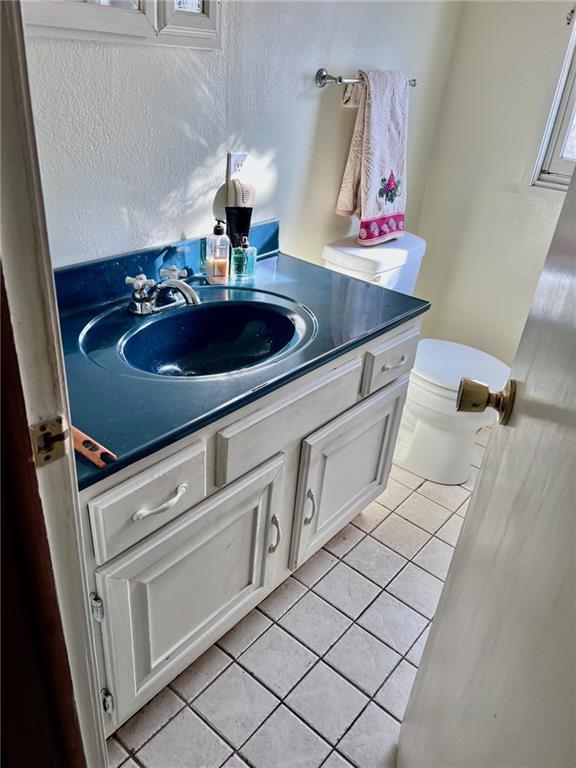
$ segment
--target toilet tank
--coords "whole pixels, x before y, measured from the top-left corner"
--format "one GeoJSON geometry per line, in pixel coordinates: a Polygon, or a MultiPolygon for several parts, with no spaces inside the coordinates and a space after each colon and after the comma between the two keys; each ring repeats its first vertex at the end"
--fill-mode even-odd
{"type": "Polygon", "coordinates": [[[378,245],[368,246],[360,246],[353,235],[326,245],[323,252],[324,266],[335,271],[409,295],[413,293],[426,247],[426,240],[406,231],[401,238],[378,245]]]}

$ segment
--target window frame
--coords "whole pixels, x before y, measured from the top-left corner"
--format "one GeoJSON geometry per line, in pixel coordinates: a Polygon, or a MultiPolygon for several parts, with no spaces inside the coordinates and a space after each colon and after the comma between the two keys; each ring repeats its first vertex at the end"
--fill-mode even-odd
{"type": "Polygon", "coordinates": [[[532,180],[532,185],[566,191],[576,167],[576,161],[562,158],[561,154],[574,110],[576,103],[576,23],[571,33],[566,54],[542,141],[538,154],[537,161],[532,180]]]}
{"type": "Polygon", "coordinates": [[[195,13],[177,10],[175,0],[139,0],[138,8],[130,9],[84,2],[59,2],[52,0],[23,0],[22,5],[23,16],[27,35],[37,37],[175,46],[204,49],[221,49],[221,19],[220,0],[203,0],[203,13],[195,13]]]}

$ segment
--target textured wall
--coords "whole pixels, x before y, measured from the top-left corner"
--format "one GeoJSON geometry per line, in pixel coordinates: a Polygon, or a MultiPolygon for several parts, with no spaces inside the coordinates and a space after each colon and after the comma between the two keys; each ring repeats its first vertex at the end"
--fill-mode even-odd
{"type": "Polygon", "coordinates": [[[118,44],[33,39],[29,43],[29,66],[52,253],[55,265],[68,264],[208,232],[211,227],[211,201],[225,171],[225,154],[230,148],[249,150],[252,163],[245,169],[259,190],[254,219],[276,216],[282,220],[282,248],[304,258],[318,260],[325,242],[348,233],[349,221],[333,214],[355,112],[339,108],[340,88],[315,89],[312,76],[321,65],[339,73],[351,73],[357,68],[397,68],[418,79],[420,85],[411,94],[408,227],[416,227],[436,122],[460,8],[458,3],[414,2],[255,2],[223,2],[223,51],[213,52],[118,44]]]}
{"type": "Polygon", "coordinates": [[[428,242],[427,254],[415,293],[431,299],[433,306],[425,321],[424,332],[428,336],[448,339],[478,347],[508,362],[512,361],[565,194],[559,191],[530,186],[530,178],[566,50],[570,31],[565,22],[566,4],[554,2],[473,2],[464,4],[430,168],[418,231],[428,242]]]}

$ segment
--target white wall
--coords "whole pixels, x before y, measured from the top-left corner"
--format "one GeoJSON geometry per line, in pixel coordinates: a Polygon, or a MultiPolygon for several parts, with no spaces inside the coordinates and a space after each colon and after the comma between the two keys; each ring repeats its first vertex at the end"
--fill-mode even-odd
{"type": "Polygon", "coordinates": [[[564,198],[564,193],[530,186],[530,177],[567,46],[570,31],[564,17],[571,4],[552,2],[465,2],[456,36],[456,42],[435,143],[418,230],[428,241],[428,251],[415,293],[431,299],[434,306],[425,318],[424,335],[448,339],[478,347],[511,363],[564,198]]]}
{"type": "Polygon", "coordinates": [[[315,89],[312,76],[321,65],[337,73],[352,73],[357,67],[401,69],[420,83],[411,94],[408,228],[417,224],[437,116],[460,9],[460,3],[412,2],[253,2],[223,2],[223,51],[213,52],[131,45],[34,39],[29,41],[29,67],[53,261],[58,266],[206,233],[211,229],[211,202],[224,173],[226,152],[231,148],[249,150],[253,161],[251,171],[259,191],[254,219],[281,218],[283,249],[307,259],[318,260],[325,242],[348,233],[349,221],[333,214],[355,113],[339,108],[340,88],[315,89]]]}

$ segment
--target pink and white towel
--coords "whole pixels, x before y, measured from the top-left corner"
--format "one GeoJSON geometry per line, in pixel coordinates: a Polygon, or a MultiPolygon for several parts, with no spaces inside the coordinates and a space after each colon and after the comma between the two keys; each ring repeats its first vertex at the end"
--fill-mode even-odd
{"type": "Polygon", "coordinates": [[[404,234],[404,219],[406,199],[406,158],[409,80],[403,73],[392,71],[359,72],[355,75],[362,81],[358,84],[347,85],[343,98],[343,106],[358,108],[349,154],[336,207],[336,213],[340,215],[359,215],[360,221],[359,244],[368,246],[400,237],[404,234]]]}

